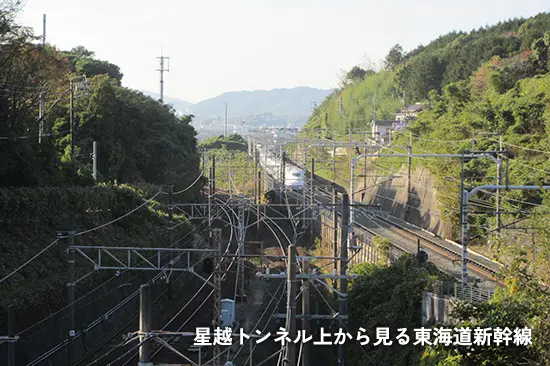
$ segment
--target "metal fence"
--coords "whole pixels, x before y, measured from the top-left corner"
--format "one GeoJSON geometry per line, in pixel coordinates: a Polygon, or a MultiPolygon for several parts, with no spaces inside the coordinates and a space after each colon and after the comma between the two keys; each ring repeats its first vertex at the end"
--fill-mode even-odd
{"type": "Polygon", "coordinates": [[[462,284],[457,282],[451,282],[437,281],[432,285],[431,292],[439,296],[449,296],[458,299],[473,302],[488,302],[494,294],[494,290],[488,289],[479,288],[472,285],[467,285],[462,291],[462,284]]]}

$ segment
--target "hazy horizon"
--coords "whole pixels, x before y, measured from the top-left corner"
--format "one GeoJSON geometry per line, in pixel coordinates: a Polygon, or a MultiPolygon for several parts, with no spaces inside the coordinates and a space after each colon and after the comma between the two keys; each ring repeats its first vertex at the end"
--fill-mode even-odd
{"type": "Polygon", "coordinates": [[[240,0],[228,3],[217,0],[189,0],[184,3],[174,0],[168,0],[159,5],[141,0],[96,1],[94,8],[102,11],[90,11],[90,4],[80,0],[48,0],[47,4],[38,0],[27,0],[19,19],[23,24],[34,28],[36,35],[42,35],[42,14],[47,14],[47,42],[63,50],[81,45],[96,53],[96,57],[119,65],[124,75],[123,84],[129,88],[159,93],[158,57],[163,46],[165,56],[170,57],[170,72],[165,74],[165,96],[195,103],[227,92],[286,89],[303,86],[327,90],[337,87],[339,72],[368,60],[379,64],[392,46],[399,42],[407,51],[426,44],[443,34],[456,30],[468,31],[512,18],[527,17],[549,10],[548,1],[534,0],[520,2],[486,1],[482,3],[472,0],[456,3],[427,0],[420,0],[412,5],[402,0],[392,3],[369,4],[355,0],[342,0],[337,3],[326,0],[312,0],[292,1],[288,0],[257,2],[250,0],[240,0]]]}

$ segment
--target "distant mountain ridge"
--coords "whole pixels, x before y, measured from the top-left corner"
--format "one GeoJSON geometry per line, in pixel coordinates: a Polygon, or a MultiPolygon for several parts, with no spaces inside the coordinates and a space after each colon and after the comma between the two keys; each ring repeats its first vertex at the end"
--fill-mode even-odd
{"type": "MultiPolygon", "coordinates": [[[[179,99],[167,97],[164,98],[165,102],[172,105],[179,113],[191,113],[195,115],[197,120],[210,120],[224,117],[226,102],[228,106],[228,118],[242,117],[269,114],[276,116],[293,118],[300,117],[308,117],[311,113],[314,102],[318,105],[330,94],[330,90],[326,90],[302,86],[293,88],[283,88],[268,90],[244,91],[236,91],[224,93],[218,96],[193,104],[179,99]]],[[[156,99],[160,98],[159,94],[143,91],[143,93],[156,99]]]]}

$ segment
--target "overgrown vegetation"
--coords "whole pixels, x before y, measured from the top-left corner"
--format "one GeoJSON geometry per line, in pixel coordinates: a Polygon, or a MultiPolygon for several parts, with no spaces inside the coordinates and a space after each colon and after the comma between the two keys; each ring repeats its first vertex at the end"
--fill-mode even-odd
{"type": "MultiPolygon", "coordinates": [[[[137,189],[121,186],[96,186],[98,187],[42,188],[20,188],[0,189],[0,221],[2,233],[0,244],[0,278],[3,278],[55,240],[58,231],[66,231],[69,227],[69,214],[73,214],[76,233],[94,228],[118,218],[143,204],[142,194],[152,198],[159,190],[148,186],[137,189]]],[[[0,285],[0,308],[5,309],[11,304],[16,306],[17,312],[22,315],[18,326],[22,329],[50,314],[50,310],[63,308],[66,303],[67,259],[66,250],[67,241],[63,239],[0,285]]],[[[158,195],[151,203],[124,219],[76,238],[76,245],[126,246],[146,247],[167,246],[169,233],[166,229],[166,214],[160,210],[161,202],[165,204],[166,196],[158,195]]],[[[115,275],[112,271],[99,271],[79,282],[76,288],[77,298],[115,275]]],[[[190,231],[191,225],[182,216],[174,215],[175,223],[181,223],[173,232],[174,237],[179,238],[190,231]]],[[[94,271],[87,260],[78,255],[76,263],[77,278],[94,271]]],[[[6,311],[1,311],[0,316],[0,331],[5,332],[6,311]]]]}
{"type": "MultiPolygon", "coordinates": [[[[97,141],[97,165],[99,181],[127,183],[173,184],[177,191],[195,180],[199,173],[199,158],[196,152],[195,132],[190,124],[191,116],[177,117],[171,108],[140,93],[121,86],[123,75],[118,66],[94,58],[94,53],[81,46],[63,52],[48,44],[43,46],[30,30],[19,25],[15,20],[21,6],[18,0],[3,1],[0,10],[0,115],[3,122],[0,126],[0,187],[27,186],[92,185],[92,154],[93,141],[97,141]],[[42,140],[39,144],[39,97],[41,92],[45,101],[42,140]],[[74,128],[71,136],[70,114],[71,84],[74,92],[74,128]],[[74,142],[75,155],[71,155],[71,137],[74,142]]],[[[197,189],[189,191],[190,197],[198,193],[197,189]]]]}
{"type": "MultiPolygon", "coordinates": [[[[367,140],[373,118],[393,120],[403,106],[420,102],[424,110],[410,128],[393,136],[393,145],[386,152],[404,152],[397,146],[406,146],[412,137],[413,153],[457,153],[475,151],[497,151],[502,137],[503,157],[511,157],[503,166],[503,184],[539,186],[550,183],[550,72],[550,14],[542,13],[529,19],[515,19],[468,32],[453,32],[407,53],[398,44],[391,49],[385,61],[385,68],[379,71],[355,67],[347,73],[339,90],[335,90],[313,113],[303,131],[304,135],[342,140],[367,140]]],[[[410,349],[400,346],[365,349],[368,355],[356,349],[353,354],[353,365],[373,364],[474,365],[548,365],[549,290],[540,287],[538,280],[547,283],[550,275],[549,217],[550,209],[548,194],[538,190],[501,190],[502,222],[508,227],[498,235],[491,234],[497,225],[495,211],[495,192],[484,190],[470,201],[470,242],[487,255],[506,263],[511,270],[508,274],[508,285],[487,305],[460,305],[457,311],[458,325],[489,327],[528,327],[533,329],[534,339],[531,347],[448,348],[410,349]],[[515,222],[528,229],[515,231],[515,222]]],[[[351,307],[357,324],[368,330],[379,326],[410,329],[417,324],[403,315],[415,311],[407,296],[417,300],[424,285],[424,275],[402,264],[381,268],[365,264],[360,281],[354,285],[351,307]],[[405,281],[411,293],[395,295],[405,281]],[[407,278],[419,279],[410,285],[407,278]]],[[[458,160],[413,158],[413,167],[427,167],[436,178],[437,193],[444,220],[454,224],[456,240],[458,235],[461,164],[458,160]]],[[[470,159],[464,165],[465,189],[496,182],[497,166],[491,159],[470,159]]],[[[397,172],[407,159],[383,158],[369,164],[369,172],[388,175],[397,172]]],[[[348,164],[336,164],[336,174],[321,163],[316,163],[316,173],[327,178],[349,176],[349,155],[348,164]]],[[[330,149],[318,152],[308,151],[308,157],[330,157],[330,149]]]]}
{"type": "Polygon", "coordinates": [[[224,191],[230,194],[238,194],[242,193],[248,196],[254,195],[255,170],[256,166],[253,160],[248,154],[246,141],[242,136],[235,134],[226,138],[222,136],[209,138],[200,144],[200,148],[204,148],[208,149],[205,155],[205,174],[209,174],[207,169],[210,169],[212,162],[215,158],[215,175],[216,189],[224,191]]]}
{"type": "MultiPolygon", "coordinates": [[[[2,228],[0,243],[0,279],[9,274],[54,241],[57,231],[69,230],[68,213],[74,214],[77,232],[108,224],[77,238],[77,245],[123,245],[143,247],[167,246],[168,242],[166,205],[167,195],[157,195],[162,185],[172,185],[175,191],[190,187],[174,199],[180,203],[199,198],[202,181],[192,186],[200,173],[200,160],[196,150],[196,133],[191,124],[192,116],[177,117],[171,107],[122,86],[123,73],[117,65],[95,58],[93,52],[80,45],[66,52],[45,44],[28,29],[18,24],[16,18],[22,6],[19,0],[7,0],[0,3],[0,133],[0,224],[2,228]],[[97,142],[97,182],[92,179],[92,152],[93,142],[97,142]],[[156,194],[154,200],[120,221],[112,221],[132,211],[156,194]],[[43,118],[39,119],[39,96],[45,101],[43,118]]],[[[13,304],[23,320],[17,325],[22,328],[62,308],[66,303],[66,241],[61,240],[0,285],[0,333],[5,334],[6,305],[13,304]]],[[[94,273],[89,263],[77,260],[77,278],[91,271],[91,275],[77,284],[77,297],[113,276],[113,272],[94,273]]],[[[176,240],[190,231],[191,225],[175,212],[174,221],[178,224],[172,234],[176,240]]]]}
{"type": "Polygon", "coordinates": [[[218,149],[225,148],[229,150],[247,151],[247,142],[242,136],[237,134],[234,134],[229,136],[225,137],[223,135],[211,137],[201,142],[199,146],[200,148],[211,149],[218,149]]]}
{"type": "Polygon", "coordinates": [[[400,345],[395,339],[398,329],[406,328],[409,339],[414,339],[413,329],[421,327],[421,304],[423,293],[432,281],[438,279],[438,271],[433,267],[419,267],[414,256],[404,255],[391,265],[385,265],[366,263],[355,266],[352,271],[360,276],[351,283],[349,311],[351,334],[356,335],[359,328],[363,328],[370,339],[369,344],[361,346],[356,342],[351,343],[348,362],[352,365],[417,365],[423,350],[419,347],[413,346],[411,341],[408,345],[400,345]],[[394,343],[390,346],[372,346],[376,342],[377,336],[375,331],[377,327],[389,327],[391,339],[394,343]]]}

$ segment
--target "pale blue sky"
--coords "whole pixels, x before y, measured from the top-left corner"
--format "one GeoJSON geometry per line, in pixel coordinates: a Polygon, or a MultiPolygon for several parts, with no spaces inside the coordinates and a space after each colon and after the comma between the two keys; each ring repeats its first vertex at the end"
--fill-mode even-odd
{"type": "Polygon", "coordinates": [[[515,17],[527,17],[550,9],[549,0],[452,0],[381,1],[337,0],[164,0],[151,1],[137,0],[26,0],[26,6],[19,19],[23,24],[34,27],[36,34],[42,34],[42,14],[48,14],[47,41],[61,49],[69,49],[80,44],[96,52],[96,56],[119,65],[124,73],[123,84],[131,88],[159,92],[157,57],[163,44],[165,56],[170,56],[170,72],[165,75],[165,95],[195,102],[229,91],[285,88],[305,85],[327,89],[337,87],[337,75],[340,69],[348,69],[367,58],[378,63],[394,43],[401,43],[407,51],[453,30],[467,30],[515,17]]]}

